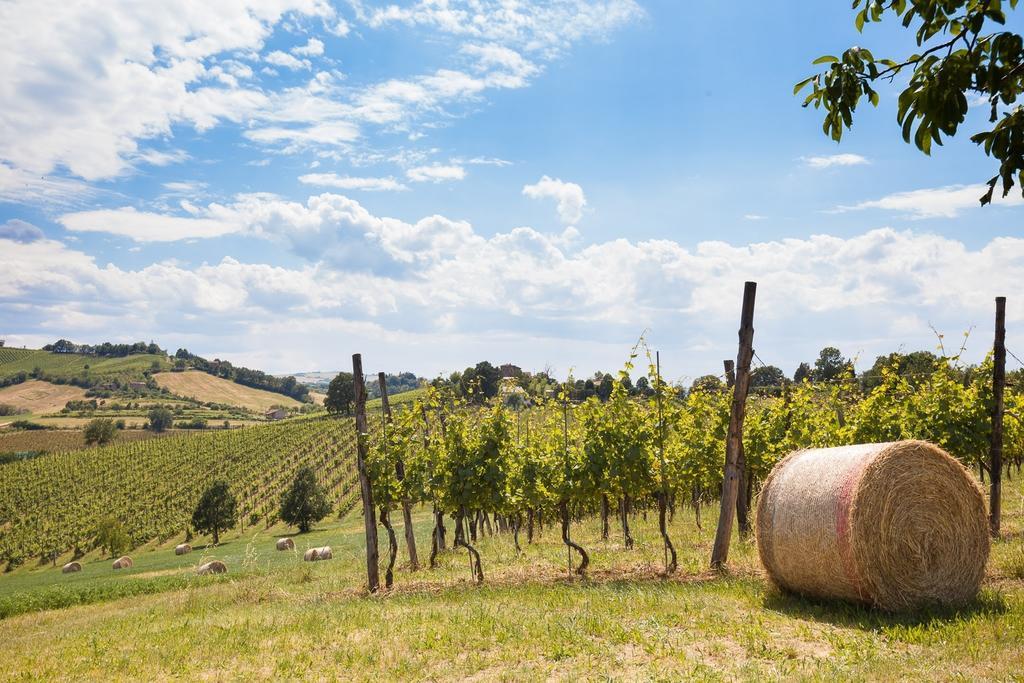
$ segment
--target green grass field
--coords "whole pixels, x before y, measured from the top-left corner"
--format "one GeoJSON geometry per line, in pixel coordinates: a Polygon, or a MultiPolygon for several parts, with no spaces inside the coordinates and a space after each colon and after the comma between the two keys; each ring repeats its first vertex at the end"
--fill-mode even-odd
{"type": "MultiPolygon", "coordinates": [[[[176,558],[171,545],[137,549],[134,569],[114,573],[108,559],[86,558],[83,573],[63,576],[58,568],[23,568],[0,579],[0,635],[7,656],[4,676],[12,679],[201,678],[218,679],[474,680],[607,679],[619,680],[908,679],[1012,680],[1024,669],[1024,490],[1016,478],[1006,491],[1005,539],[995,544],[983,592],[976,603],[958,611],[890,615],[850,604],[811,601],[776,592],[763,577],[753,544],[735,539],[727,575],[707,572],[715,510],[705,507],[703,531],[696,528],[692,511],[680,512],[669,529],[681,554],[678,574],[661,577],[662,556],[654,515],[634,520],[635,550],[624,550],[614,524],[610,541],[600,541],[596,521],[574,526],[573,537],[591,552],[592,564],[587,579],[569,578],[557,529],[549,526],[537,540],[518,557],[507,533],[478,542],[487,579],[482,587],[471,583],[465,551],[443,553],[440,568],[413,573],[401,566],[393,591],[366,596],[361,519],[357,513],[296,538],[296,552],[276,552],[272,543],[287,528],[249,530],[216,547],[176,558]],[[226,561],[230,572],[220,577],[194,577],[194,567],[209,557],[226,561]],[[336,559],[316,564],[300,561],[306,546],[332,545],[336,559]]],[[[421,559],[428,555],[428,514],[416,513],[421,559]]]]}
{"type": "Polygon", "coordinates": [[[77,354],[54,353],[38,350],[5,348],[0,349],[0,377],[14,375],[20,372],[30,373],[37,368],[46,375],[52,377],[65,377],[80,376],[87,372],[91,376],[101,378],[129,378],[141,380],[143,371],[150,369],[155,362],[163,369],[169,369],[169,362],[165,356],[145,354],[107,358],[77,354]]]}

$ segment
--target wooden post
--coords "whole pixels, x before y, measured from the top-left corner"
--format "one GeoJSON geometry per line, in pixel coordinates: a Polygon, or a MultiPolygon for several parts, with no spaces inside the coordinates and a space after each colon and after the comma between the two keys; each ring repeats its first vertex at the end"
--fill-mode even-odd
{"type": "MultiPolygon", "coordinates": [[[[405,495],[402,500],[404,532],[408,552],[411,572],[419,569],[418,559],[415,536],[411,516],[411,504],[405,495]]],[[[392,416],[386,385],[386,376],[384,372],[378,372],[378,381],[380,389],[384,419],[390,424],[392,416]]],[[[400,455],[395,462],[396,477],[399,482],[403,482],[405,476],[404,463],[400,455]]]]}
{"type": "MultiPolygon", "coordinates": [[[[749,513],[749,483],[750,477],[746,465],[742,437],[739,446],[739,453],[737,462],[739,473],[739,479],[736,503],[736,513],[741,537],[746,538],[750,530],[748,517],[749,513]]],[[[734,388],[736,379],[734,362],[726,358],[723,363],[726,378],[727,388],[734,388]]]]}
{"type": "Polygon", "coordinates": [[[736,365],[736,377],[731,408],[731,414],[726,445],[726,457],[722,490],[720,514],[711,560],[712,568],[721,568],[727,560],[740,481],[739,459],[742,447],[742,433],[746,399],[749,387],[751,362],[753,353],[753,318],[756,289],[756,282],[745,282],[739,336],[739,347],[736,365]]]}
{"type": "Polygon", "coordinates": [[[1005,297],[997,297],[994,346],[992,423],[989,465],[990,489],[990,532],[993,537],[998,537],[1000,533],[1001,503],[1001,478],[1003,443],[1003,425],[1006,353],[1005,344],[1005,297]]]}
{"type": "Polygon", "coordinates": [[[357,433],[357,470],[360,483],[366,541],[368,588],[371,593],[379,591],[379,561],[376,518],[374,509],[371,486],[366,467],[368,428],[366,413],[366,391],[360,354],[353,354],[353,376],[355,393],[356,413],[355,421],[357,433]]]}

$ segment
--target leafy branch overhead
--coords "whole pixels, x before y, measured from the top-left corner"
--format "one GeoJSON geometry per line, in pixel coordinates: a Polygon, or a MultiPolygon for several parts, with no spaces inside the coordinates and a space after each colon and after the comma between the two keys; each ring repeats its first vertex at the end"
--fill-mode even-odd
{"type": "Polygon", "coordinates": [[[829,54],[818,58],[813,64],[828,64],[827,70],[795,84],[794,95],[811,86],[803,105],[825,110],[823,132],[840,142],[845,128],[851,128],[856,108],[864,97],[876,107],[880,98],[874,86],[881,80],[891,82],[909,70],[909,80],[899,96],[897,117],[904,140],[927,154],[946,137],[955,136],[970,107],[969,94],[985,99],[989,107],[991,128],[972,135],[971,139],[999,162],[998,173],[987,181],[988,189],[980,199],[982,206],[991,202],[996,185],[1000,185],[1004,198],[1017,182],[1024,193],[1024,108],[1015,102],[1024,90],[1024,41],[1020,34],[1002,29],[1006,22],[1005,4],[1015,10],[1019,0],[854,0],[855,23],[859,32],[866,24],[881,22],[891,15],[906,28],[914,30],[918,51],[902,59],[876,58],[868,48],[852,47],[837,57],[829,54]]]}

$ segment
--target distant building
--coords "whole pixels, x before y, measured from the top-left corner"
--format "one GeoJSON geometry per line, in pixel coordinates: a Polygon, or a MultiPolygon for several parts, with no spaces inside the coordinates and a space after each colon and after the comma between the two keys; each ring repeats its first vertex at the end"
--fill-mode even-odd
{"type": "Polygon", "coordinates": [[[143,391],[147,389],[147,385],[145,382],[133,381],[129,383],[129,389],[136,391],[143,391]]]}
{"type": "Polygon", "coordinates": [[[5,341],[6,340],[0,339],[0,347],[4,347],[5,341]]]}
{"type": "Polygon", "coordinates": [[[523,374],[521,368],[515,365],[507,363],[500,366],[500,370],[502,378],[517,377],[523,374]]]}
{"type": "Polygon", "coordinates": [[[265,418],[268,420],[277,420],[284,419],[288,415],[287,411],[283,408],[274,408],[265,412],[265,418]]]}

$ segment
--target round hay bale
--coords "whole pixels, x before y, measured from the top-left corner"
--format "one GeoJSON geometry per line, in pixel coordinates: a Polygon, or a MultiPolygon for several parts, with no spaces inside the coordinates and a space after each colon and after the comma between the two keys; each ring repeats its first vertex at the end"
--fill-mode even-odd
{"type": "Polygon", "coordinates": [[[936,446],[921,440],[796,451],[777,464],[766,480],[758,503],[756,534],[760,558],[772,581],[783,589],[812,597],[844,599],[868,603],[887,610],[909,609],[929,604],[957,605],[972,600],[977,594],[989,553],[989,540],[984,497],[980,486],[958,461],[936,446]]]}
{"type": "Polygon", "coordinates": [[[62,566],[62,573],[65,574],[79,572],[83,569],[80,563],[76,561],[72,561],[62,566]]]}
{"type": "Polygon", "coordinates": [[[130,568],[133,566],[133,560],[128,556],[123,556],[114,561],[113,566],[114,571],[115,570],[130,568]]]}
{"type": "Polygon", "coordinates": [[[304,561],[320,561],[333,559],[333,554],[330,546],[323,546],[325,547],[311,548],[304,553],[304,561]]]}
{"type": "Polygon", "coordinates": [[[224,562],[218,560],[214,560],[201,565],[197,570],[197,574],[200,575],[219,574],[227,572],[227,568],[224,562]]]}
{"type": "Polygon", "coordinates": [[[277,540],[276,545],[276,549],[279,551],[294,550],[294,543],[293,539],[289,538],[282,538],[277,540]]]}
{"type": "Polygon", "coordinates": [[[188,544],[180,544],[175,547],[175,555],[178,556],[186,554],[192,552],[192,547],[188,544]]]}

